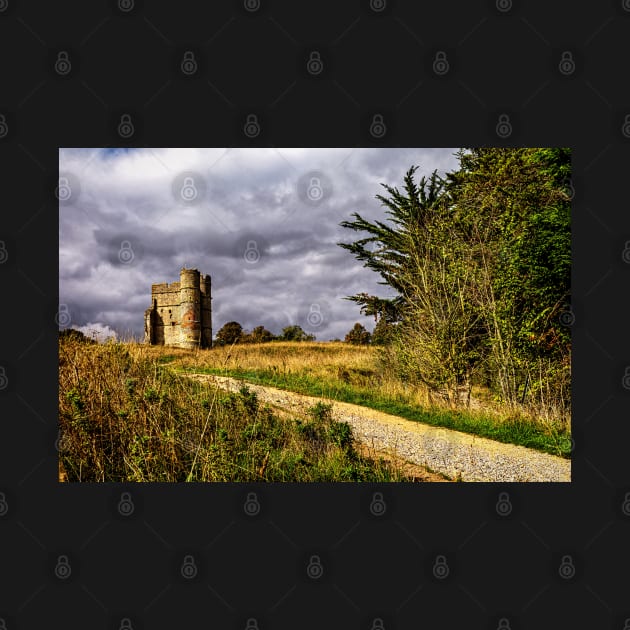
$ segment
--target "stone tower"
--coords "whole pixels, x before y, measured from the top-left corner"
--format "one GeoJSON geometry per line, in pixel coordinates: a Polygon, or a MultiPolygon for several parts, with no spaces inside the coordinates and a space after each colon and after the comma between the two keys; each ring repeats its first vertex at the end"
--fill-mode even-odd
{"type": "Polygon", "coordinates": [[[170,346],[190,349],[199,348],[208,348],[212,346],[211,300],[211,280],[209,275],[201,275],[197,269],[181,268],[179,282],[152,284],[152,306],[145,311],[145,342],[150,344],[170,346]]]}

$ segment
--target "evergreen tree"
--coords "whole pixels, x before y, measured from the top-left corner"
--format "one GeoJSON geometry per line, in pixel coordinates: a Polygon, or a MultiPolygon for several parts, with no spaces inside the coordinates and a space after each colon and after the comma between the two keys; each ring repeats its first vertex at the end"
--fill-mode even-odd
{"type": "Polygon", "coordinates": [[[381,284],[388,286],[398,294],[393,298],[380,298],[362,293],[346,298],[361,305],[363,314],[377,314],[386,316],[389,321],[400,321],[405,303],[402,297],[405,287],[403,271],[408,267],[408,263],[418,243],[415,237],[424,231],[433,214],[443,207],[443,197],[444,181],[434,171],[429,178],[422,177],[418,185],[414,179],[414,174],[418,167],[414,165],[405,173],[403,191],[385,184],[381,184],[389,196],[379,194],[375,196],[386,209],[385,213],[389,221],[390,225],[380,221],[369,222],[355,212],[353,221],[344,221],[339,225],[357,232],[365,232],[369,235],[350,243],[338,243],[339,246],[349,251],[368,268],[378,273],[382,278],[381,284]]]}

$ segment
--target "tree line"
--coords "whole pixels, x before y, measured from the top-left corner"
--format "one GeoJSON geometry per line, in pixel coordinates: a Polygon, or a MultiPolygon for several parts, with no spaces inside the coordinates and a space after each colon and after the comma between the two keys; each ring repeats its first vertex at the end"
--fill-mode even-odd
{"type": "Polygon", "coordinates": [[[249,332],[243,329],[240,323],[233,321],[229,321],[217,333],[214,342],[215,346],[231,345],[234,343],[264,343],[274,341],[314,341],[316,336],[306,333],[299,325],[291,325],[284,328],[280,335],[275,335],[261,325],[255,327],[249,332]]]}
{"type": "MultiPolygon", "coordinates": [[[[275,335],[261,325],[255,327],[249,332],[243,329],[240,323],[232,321],[225,324],[217,333],[214,343],[217,346],[231,345],[235,343],[265,343],[273,341],[316,341],[315,335],[306,333],[299,325],[291,325],[283,328],[281,334],[275,335]]],[[[371,343],[380,343],[378,334],[375,341],[374,334],[370,333],[361,323],[356,323],[346,335],[344,341],[356,345],[363,345],[371,343]]],[[[340,341],[338,338],[331,341],[340,341]]]]}

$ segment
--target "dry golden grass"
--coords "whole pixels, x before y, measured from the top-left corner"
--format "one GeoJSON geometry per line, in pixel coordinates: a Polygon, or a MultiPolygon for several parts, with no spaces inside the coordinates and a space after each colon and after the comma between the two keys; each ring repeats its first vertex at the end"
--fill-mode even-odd
{"type": "Polygon", "coordinates": [[[497,401],[489,390],[479,386],[473,386],[468,406],[446,399],[423,386],[406,383],[389,371],[381,347],[354,345],[337,342],[271,342],[260,344],[241,344],[190,351],[159,348],[151,348],[149,352],[176,367],[192,371],[220,373],[316,396],[320,396],[373,407],[397,415],[513,443],[537,448],[566,456],[570,449],[570,418],[543,411],[537,405],[510,407],[497,401]]]}
{"type": "MultiPolygon", "coordinates": [[[[176,365],[190,369],[199,368],[224,369],[228,371],[252,371],[274,373],[281,377],[289,375],[304,375],[332,385],[343,383],[359,388],[368,388],[380,398],[422,407],[428,409],[451,410],[462,406],[431,391],[421,384],[413,385],[403,382],[387,369],[387,362],[381,359],[382,348],[377,346],[355,345],[339,342],[274,342],[258,344],[239,344],[232,346],[222,346],[211,349],[190,351],[152,347],[153,356],[170,355],[176,365]]],[[[517,413],[534,421],[553,422],[554,413],[547,410],[541,413],[541,407],[520,407],[516,410],[496,401],[489,389],[473,384],[468,411],[474,413],[479,412],[494,418],[499,422],[507,416],[517,413]]],[[[560,421],[568,428],[570,419],[564,418],[560,421]]]]}
{"type": "Polygon", "coordinates": [[[379,348],[372,346],[353,345],[341,342],[273,342],[258,344],[241,344],[217,347],[209,350],[196,350],[192,351],[152,348],[156,356],[167,354],[173,357],[175,364],[187,368],[209,368],[216,369],[272,372],[284,377],[301,374],[332,384],[341,382],[359,387],[367,387],[379,393],[382,397],[424,406],[430,406],[440,403],[433,400],[426,388],[409,386],[387,372],[378,360],[379,348]]]}
{"type": "Polygon", "coordinates": [[[281,418],[269,408],[259,404],[256,396],[244,387],[239,394],[228,394],[214,387],[195,382],[163,364],[174,357],[179,361],[191,361],[213,352],[175,350],[130,343],[111,342],[100,344],[65,338],[59,342],[59,370],[60,480],[77,481],[394,481],[407,479],[406,475],[386,462],[366,458],[357,451],[349,424],[334,421],[325,407],[315,409],[304,417],[281,418]]]}

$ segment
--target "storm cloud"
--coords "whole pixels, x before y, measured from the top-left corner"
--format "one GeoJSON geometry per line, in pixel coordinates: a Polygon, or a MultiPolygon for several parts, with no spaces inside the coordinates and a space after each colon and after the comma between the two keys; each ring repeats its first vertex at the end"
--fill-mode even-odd
{"type": "Polygon", "coordinates": [[[193,267],[212,276],[213,332],[233,319],[249,330],[261,324],[276,334],[289,324],[298,324],[321,340],[343,337],[357,320],[372,331],[375,320],[360,315],[357,305],[342,298],[363,291],[386,297],[392,294],[376,274],[366,268],[336,243],[353,241],[358,235],[338,225],[356,211],[369,220],[385,218],[384,209],[374,195],[384,193],[381,183],[401,188],[405,170],[417,164],[419,176],[456,168],[455,149],[351,149],[60,149],[59,178],[60,303],[66,316],[62,325],[98,331],[100,335],[142,338],[144,310],[150,306],[151,283],[178,281],[181,267],[193,267]]]}

